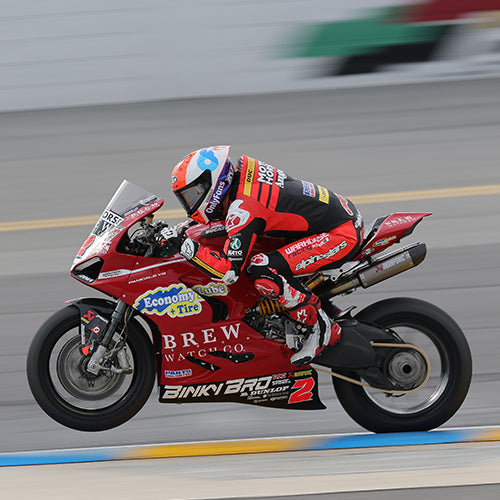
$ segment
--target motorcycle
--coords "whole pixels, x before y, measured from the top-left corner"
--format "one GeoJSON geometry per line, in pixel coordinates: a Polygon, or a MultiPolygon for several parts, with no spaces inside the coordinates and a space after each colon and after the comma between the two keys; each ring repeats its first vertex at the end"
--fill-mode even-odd
{"type": "MultiPolygon", "coordinates": [[[[33,396],[45,413],[64,426],[83,431],[100,431],[113,428],[132,418],[147,402],[156,380],[161,403],[232,402],[288,409],[325,409],[318,391],[318,372],[324,371],[331,375],[337,398],[349,416],[365,429],[375,432],[425,431],[444,424],[460,408],[469,388],[472,369],[471,355],[465,336],[455,321],[444,311],[425,301],[404,297],[381,300],[353,315],[354,306],[343,310],[334,304],[333,297],[349,294],[359,287],[366,288],[419,265],[426,256],[426,244],[417,242],[389,252],[384,251],[413,232],[416,225],[431,213],[395,213],[376,219],[368,229],[358,255],[345,266],[299,277],[302,283],[320,297],[323,309],[341,326],[341,338],[333,345],[329,345],[311,364],[297,367],[289,361],[307,333],[303,324],[294,321],[278,301],[263,298],[245,273],[231,286],[211,279],[175,252],[170,252],[156,244],[158,232],[167,225],[153,218],[165,201],[128,181],[123,181],[77,254],[70,273],[78,281],[106,294],[109,298],[80,298],[67,301],[67,305],[47,319],[33,338],[27,357],[27,376],[33,396]]],[[[188,227],[186,235],[214,249],[221,249],[226,235],[223,222],[188,227]]],[[[262,237],[258,239],[252,253],[267,252],[284,245],[280,238],[262,237]]]]}

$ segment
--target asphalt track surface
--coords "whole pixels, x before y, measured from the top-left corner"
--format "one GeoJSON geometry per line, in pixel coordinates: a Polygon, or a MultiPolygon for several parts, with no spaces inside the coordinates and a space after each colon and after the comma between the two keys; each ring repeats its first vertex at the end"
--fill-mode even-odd
{"type": "Polygon", "coordinates": [[[417,268],[384,283],[338,300],[341,306],[365,305],[390,296],[411,296],[425,299],[447,310],[463,328],[473,351],[474,373],[470,393],[461,409],[444,427],[499,426],[500,352],[499,312],[500,270],[497,257],[500,235],[498,224],[500,213],[498,139],[500,135],[500,79],[483,79],[478,80],[233,98],[211,99],[2,114],[0,122],[0,156],[2,179],[0,186],[0,313],[1,321],[0,452],[153,443],[363,432],[339,406],[327,377],[321,377],[320,393],[328,409],[315,412],[276,410],[227,404],[160,405],[152,399],[136,417],[117,429],[91,435],[68,430],[50,420],[35,404],[28,389],[25,374],[25,358],[29,342],[41,322],[71,297],[98,294],[71,279],[66,271],[92,224],[78,225],[77,217],[97,216],[124,177],[166,198],[166,209],[178,209],[169,191],[171,167],[192,149],[213,144],[233,144],[233,158],[242,152],[271,163],[295,176],[328,186],[354,199],[381,193],[404,193],[395,201],[361,202],[360,207],[366,222],[394,211],[433,211],[408,241],[426,241],[429,250],[426,261],[417,268]],[[8,222],[48,221],[45,228],[14,231],[8,222]],[[72,219],[68,227],[54,227],[53,219],[72,219]],[[434,193],[435,189],[448,189],[446,198],[434,193]],[[489,195],[476,186],[493,186],[489,195]],[[468,195],[454,188],[472,188],[468,195]],[[425,192],[414,198],[407,191],[425,192]]]}

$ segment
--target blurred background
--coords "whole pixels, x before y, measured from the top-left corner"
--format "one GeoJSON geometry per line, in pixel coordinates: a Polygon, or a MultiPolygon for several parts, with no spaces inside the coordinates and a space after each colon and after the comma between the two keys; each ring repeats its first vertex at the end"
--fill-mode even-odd
{"type": "Polygon", "coordinates": [[[158,405],[153,394],[151,401],[132,421],[115,430],[89,435],[65,429],[49,419],[36,405],[27,387],[24,365],[28,344],[41,322],[71,297],[97,294],[72,280],[67,271],[78,248],[120,182],[125,178],[166,198],[166,209],[180,209],[170,192],[170,171],[186,153],[207,145],[231,144],[233,159],[247,153],[297,176],[329,187],[356,200],[367,222],[394,211],[432,211],[434,215],[419,225],[413,239],[428,242],[429,256],[419,268],[342,301],[341,305],[364,305],[389,296],[416,296],[434,303],[448,311],[464,329],[474,355],[474,375],[470,395],[448,426],[499,425],[500,343],[498,333],[500,177],[498,146],[500,130],[500,0],[357,1],[323,0],[187,0],[180,2],[153,0],[81,0],[7,1],[2,3],[0,77],[0,342],[0,452],[53,448],[363,431],[339,408],[329,380],[323,378],[320,392],[329,410],[303,413],[230,405],[158,405]],[[446,194],[431,193],[432,189],[446,189],[446,194]]]}

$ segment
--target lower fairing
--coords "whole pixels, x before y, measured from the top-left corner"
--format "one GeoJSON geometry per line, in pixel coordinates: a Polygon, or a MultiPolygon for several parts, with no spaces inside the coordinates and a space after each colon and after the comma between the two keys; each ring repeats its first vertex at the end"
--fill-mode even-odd
{"type": "Polygon", "coordinates": [[[319,398],[318,389],[318,379],[317,372],[311,368],[300,369],[300,370],[278,373],[252,378],[243,378],[203,384],[173,385],[160,385],[159,401],[163,403],[214,402],[232,402],[278,408],[295,409],[322,409],[326,408],[319,398]]]}

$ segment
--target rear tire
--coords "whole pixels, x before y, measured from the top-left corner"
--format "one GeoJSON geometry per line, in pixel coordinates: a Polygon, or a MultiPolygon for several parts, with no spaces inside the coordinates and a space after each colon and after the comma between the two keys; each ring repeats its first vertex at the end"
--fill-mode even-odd
{"type": "Polygon", "coordinates": [[[463,403],[469,388],[472,372],[472,363],[470,350],[463,332],[454,320],[446,312],[431,304],[417,299],[407,298],[395,298],[381,301],[366,308],[356,316],[357,320],[393,330],[406,342],[423,348],[431,359],[431,377],[425,386],[416,392],[396,397],[362,387],[333,377],[334,387],[341,405],[353,420],[366,429],[377,433],[392,432],[423,431],[432,429],[441,425],[451,418],[463,403]],[[414,339],[423,340],[424,346],[418,344],[414,339]]]}
{"type": "Polygon", "coordinates": [[[29,385],[35,400],[48,415],[61,424],[70,428],[82,431],[100,431],[116,427],[130,419],[143,407],[150,395],[155,379],[155,353],[148,335],[136,320],[130,321],[127,328],[128,334],[126,344],[133,370],[131,374],[101,373],[96,378],[89,377],[84,368],[86,359],[80,351],[80,317],[79,310],[73,306],[69,306],[55,313],[40,327],[30,346],[27,358],[27,373],[29,385]]]}

